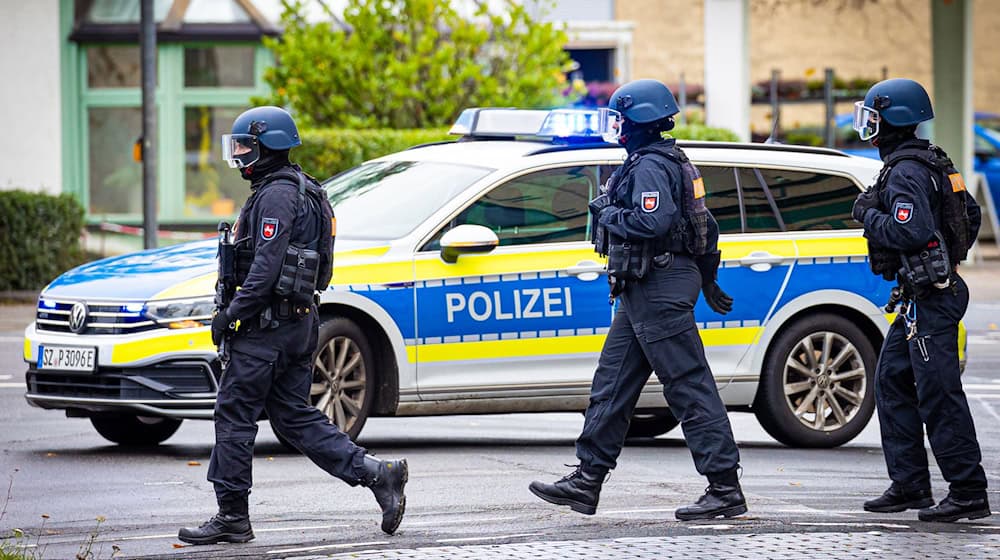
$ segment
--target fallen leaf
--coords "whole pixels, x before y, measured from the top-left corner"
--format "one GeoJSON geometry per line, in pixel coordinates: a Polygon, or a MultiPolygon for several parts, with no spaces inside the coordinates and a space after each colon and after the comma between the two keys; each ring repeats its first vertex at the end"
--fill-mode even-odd
{"type": "Polygon", "coordinates": [[[43,514],[40,516],[44,519],[48,519],[51,517],[47,514],[43,514]]]}
{"type": "Polygon", "coordinates": [[[802,483],[800,482],[790,482],[789,484],[792,486],[802,486],[802,483]]]}
{"type": "Polygon", "coordinates": [[[46,457],[56,457],[57,455],[57,454],[52,452],[48,452],[47,454],[46,452],[46,457]]]}
{"type": "Polygon", "coordinates": [[[186,545],[174,543],[172,546],[176,549],[184,548],[185,546],[186,545]]]}
{"type": "Polygon", "coordinates": [[[190,461],[186,464],[189,466],[201,466],[201,463],[197,461],[190,461]]]}

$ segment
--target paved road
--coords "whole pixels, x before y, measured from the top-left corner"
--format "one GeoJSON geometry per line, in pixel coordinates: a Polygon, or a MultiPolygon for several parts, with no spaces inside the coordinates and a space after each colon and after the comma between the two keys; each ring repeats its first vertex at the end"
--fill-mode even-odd
{"type": "MultiPolygon", "coordinates": [[[[177,548],[176,528],[204,520],[215,511],[211,488],[204,478],[213,437],[210,422],[186,422],[172,439],[156,450],[124,451],[103,441],[86,421],[28,407],[24,401],[19,335],[0,330],[0,427],[0,535],[22,527],[45,558],[71,558],[93,537],[91,549],[97,558],[111,558],[116,546],[123,557],[172,558],[529,558],[714,558],[740,555],[763,558],[876,558],[883,557],[1000,558],[1000,517],[950,526],[917,522],[915,512],[887,515],[861,512],[861,501],[884,490],[886,483],[876,421],[851,443],[836,450],[791,450],[772,441],[750,414],[731,414],[742,454],[743,482],[752,511],[736,520],[681,524],[672,513],[704,490],[679,433],[629,444],[605,488],[597,516],[585,517],[540,502],[526,490],[531,479],[553,479],[566,473],[583,417],[576,414],[510,415],[370,420],[361,443],[382,456],[407,456],[411,465],[408,513],[397,536],[387,537],[378,530],[378,511],[369,491],[332,480],[301,457],[283,450],[265,423],[256,450],[254,491],[251,506],[257,539],[249,545],[177,548]]],[[[990,325],[1000,310],[1000,299],[977,300],[966,319],[970,329],[970,361],[965,380],[993,488],[1000,488],[1000,330],[990,325]]],[[[935,497],[943,497],[946,486],[934,470],[935,497]]],[[[1000,511],[1000,491],[990,493],[995,508],[1000,511]]]]}

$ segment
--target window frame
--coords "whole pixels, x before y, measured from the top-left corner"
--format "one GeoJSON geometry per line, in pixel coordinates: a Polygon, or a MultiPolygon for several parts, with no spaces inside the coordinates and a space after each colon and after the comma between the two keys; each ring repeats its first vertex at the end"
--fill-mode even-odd
{"type": "MultiPolygon", "coordinates": [[[[214,224],[219,218],[185,216],[186,177],[185,138],[185,109],[189,107],[247,108],[252,96],[267,96],[269,88],[264,81],[264,70],[275,62],[273,56],[259,41],[213,41],[193,40],[157,44],[156,122],[157,196],[158,218],[161,224],[214,224]],[[254,48],[254,78],[252,87],[209,87],[184,85],[184,52],[186,48],[226,47],[227,46],[249,46],[254,48]]],[[[93,225],[108,221],[126,224],[142,224],[142,213],[110,213],[92,214],[90,210],[90,146],[89,109],[94,108],[141,108],[141,87],[115,88],[91,88],[88,83],[87,48],[107,46],[108,42],[78,42],[67,40],[63,44],[61,57],[63,61],[61,72],[63,137],[62,144],[63,192],[74,195],[84,207],[86,224],[93,225]]],[[[61,24],[66,36],[72,31],[72,14],[62,13],[61,24]]],[[[115,44],[138,47],[137,43],[122,41],[115,44]]]]}

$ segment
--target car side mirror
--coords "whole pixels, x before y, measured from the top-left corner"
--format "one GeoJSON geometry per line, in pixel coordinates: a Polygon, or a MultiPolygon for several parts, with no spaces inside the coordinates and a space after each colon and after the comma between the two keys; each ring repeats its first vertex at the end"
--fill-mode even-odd
{"type": "Polygon", "coordinates": [[[464,224],[447,231],[442,237],[440,242],[441,250],[441,258],[448,263],[455,263],[461,254],[488,253],[499,245],[499,240],[497,236],[492,230],[480,225],[464,224]]]}

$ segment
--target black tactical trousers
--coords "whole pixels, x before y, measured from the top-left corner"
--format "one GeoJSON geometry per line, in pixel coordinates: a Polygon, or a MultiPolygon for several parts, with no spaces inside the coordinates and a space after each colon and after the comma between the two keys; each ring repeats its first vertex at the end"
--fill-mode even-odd
{"type": "Polygon", "coordinates": [[[952,287],[936,291],[927,298],[915,301],[917,333],[907,342],[907,327],[901,315],[892,325],[881,351],[876,371],[876,400],[885,459],[891,480],[907,489],[930,489],[927,453],[924,447],[924,426],[937,463],[953,494],[962,499],[986,497],[987,480],[981,464],[981,453],[968,403],[961,384],[958,351],[958,323],[966,311],[969,299],[968,287],[960,277],[952,287]]]}
{"type": "Polygon", "coordinates": [[[252,487],[252,456],[258,421],[264,410],[276,431],[323,470],[353,486],[360,483],[365,449],[356,445],[321,412],[308,403],[312,379],[312,355],[317,343],[318,327],[316,308],[311,314],[299,321],[282,322],[278,328],[237,333],[231,341],[231,361],[222,378],[215,408],[216,443],[212,453],[207,479],[214,484],[217,496],[232,492],[245,492],[252,487]]]}
{"type": "Polygon", "coordinates": [[[653,370],[664,387],[664,395],[671,411],[680,422],[698,472],[703,475],[726,472],[736,468],[739,463],[739,454],[725,409],[706,359],[704,349],[694,321],[693,309],[700,291],[700,275],[692,260],[685,256],[676,256],[671,264],[664,268],[652,267],[642,280],[628,282],[621,298],[594,375],[584,428],[576,443],[577,457],[582,463],[600,468],[614,468],[623,445],[629,423],[642,389],[653,370]]]}

